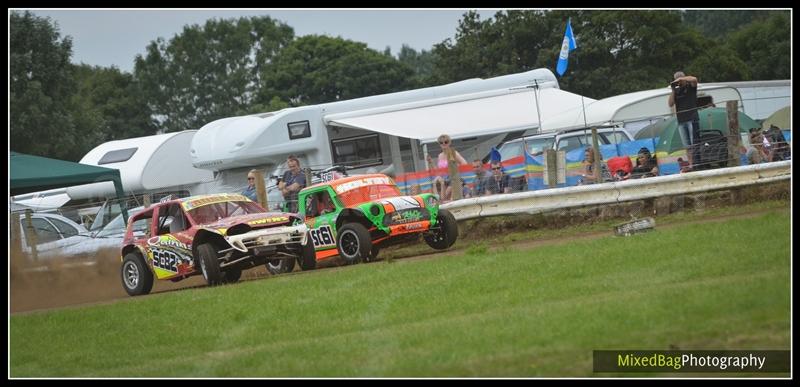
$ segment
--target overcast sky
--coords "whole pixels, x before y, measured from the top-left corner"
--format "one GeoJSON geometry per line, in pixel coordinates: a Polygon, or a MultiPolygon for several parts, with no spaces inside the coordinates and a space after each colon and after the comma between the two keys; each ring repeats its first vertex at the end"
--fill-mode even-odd
{"type": "MultiPolygon", "coordinates": [[[[404,43],[418,51],[431,49],[433,45],[454,36],[459,21],[466,9],[420,10],[123,10],[37,10],[30,11],[38,16],[49,17],[57,23],[62,37],[68,35],[73,38],[73,51],[72,62],[109,67],[113,65],[124,71],[132,72],[135,55],[145,53],[145,47],[158,37],[169,39],[182,31],[184,25],[201,24],[211,18],[233,18],[263,15],[268,15],[293,27],[296,36],[316,34],[342,38],[365,43],[371,48],[382,52],[388,45],[395,56],[404,43]]],[[[481,20],[494,16],[496,9],[480,9],[481,20]]]]}

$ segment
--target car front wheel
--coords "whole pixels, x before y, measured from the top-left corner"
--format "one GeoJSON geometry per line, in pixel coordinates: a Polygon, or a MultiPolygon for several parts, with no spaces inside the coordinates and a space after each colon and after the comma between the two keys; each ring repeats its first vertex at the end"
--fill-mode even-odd
{"type": "Polygon", "coordinates": [[[369,232],[362,224],[356,223],[350,223],[343,226],[339,231],[337,242],[339,255],[344,259],[346,264],[356,264],[368,258],[372,249],[372,243],[369,232]]]}
{"type": "Polygon", "coordinates": [[[198,246],[198,259],[202,275],[209,286],[213,286],[221,284],[223,280],[223,275],[220,269],[218,253],[215,247],[210,243],[206,243],[198,246]]]}
{"type": "Polygon", "coordinates": [[[453,214],[444,209],[440,209],[437,216],[437,227],[433,228],[430,232],[425,234],[424,238],[427,244],[434,249],[441,250],[448,248],[454,244],[458,237],[458,226],[453,214]]]}
{"type": "Polygon", "coordinates": [[[124,258],[121,269],[121,277],[124,288],[129,295],[134,296],[149,294],[152,288],[154,279],[152,274],[140,255],[136,253],[128,253],[124,258]]]}

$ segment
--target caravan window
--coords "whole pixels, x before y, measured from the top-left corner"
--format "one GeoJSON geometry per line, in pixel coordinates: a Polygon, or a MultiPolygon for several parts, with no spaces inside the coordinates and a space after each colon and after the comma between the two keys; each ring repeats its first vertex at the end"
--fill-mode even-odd
{"type": "Polygon", "coordinates": [[[121,162],[129,160],[138,149],[139,148],[128,148],[126,149],[122,149],[110,151],[105,154],[98,162],[98,165],[113,163],[121,162]]]}
{"type": "Polygon", "coordinates": [[[375,165],[380,165],[383,163],[378,134],[361,136],[344,139],[331,140],[333,159],[334,164],[358,167],[363,167],[375,165]]]}
{"type": "Polygon", "coordinates": [[[287,123],[288,128],[289,138],[292,140],[302,138],[306,138],[311,136],[310,128],[310,124],[308,120],[304,121],[287,123]]]}

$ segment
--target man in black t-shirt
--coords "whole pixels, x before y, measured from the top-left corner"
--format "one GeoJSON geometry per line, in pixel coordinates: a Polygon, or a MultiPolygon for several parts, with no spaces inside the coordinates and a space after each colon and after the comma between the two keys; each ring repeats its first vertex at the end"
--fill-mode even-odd
{"type": "Polygon", "coordinates": [[[287,160],[287,165],[289,170],[285,172],[278,186],[280,191],[288,205],[287,212],[297,212],[298,208],[297,202],[298,198],[298,192],[307,185],[305,177],[301,170],[299,160],[294,156],[289,156],[287,160]]]}
{"type": "MultiPolygon", "coordinates": [[[[684,145],[689,150],[694,143],[694,141],[699,135],[699,116],[697,112],[697,87],[698,81],[696,77],[691,76],[687,76],[681,71],[674,73],[674,81],[669,84],[673,92],[669,95],[668,105],[675,108],[678,124],[678,130],[684,145]]],[[[693,156],[691,149],[687,153],[691,164],[693,156]]]]}

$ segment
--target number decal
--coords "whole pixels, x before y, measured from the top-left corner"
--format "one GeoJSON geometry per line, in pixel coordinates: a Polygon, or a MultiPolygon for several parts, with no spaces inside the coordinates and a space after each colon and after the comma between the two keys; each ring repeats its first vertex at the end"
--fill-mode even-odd
{"type": "Polygon", "coordinates": [[[333,237],[331,228],[328,224],[315,229],[311,229],[310,233],[313,243],[316,248],[334,245],[335,241],[333,237]]]}
{"type": "Polygon", "coordinates": [[[180,261],[179,257],[174,253],[170,251],[166,250],[158,249],[152,249],[153,255],[153,266],[167,271],[174,272],[178,272],[177,266],[180,261]]]}

